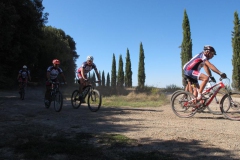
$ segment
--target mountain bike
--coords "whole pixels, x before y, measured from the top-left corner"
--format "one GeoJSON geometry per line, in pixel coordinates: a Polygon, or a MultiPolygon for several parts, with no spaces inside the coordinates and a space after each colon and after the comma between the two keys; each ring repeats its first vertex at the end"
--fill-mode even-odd
{"type": "MultiPolygon", "coordinates": [[[[54,109],[56,112],[60,112],[62,108],[63,102],[63,98],[62,94],[59,89],[59,85],[61,84],[65,84],[64,83],[56,82],[51,82],[51,87],[52,85],[51,92],[51,96],[49,100],[49,105],[46,105],[45,103],[45,107],[48,108],[50,107],[52,102],[53,102],[54,108],[54,109]]],[[[45,102],[45,97],[44,100],[45,102]]]]}
{"type": "Polygon", "coordinates": [[[19,92],[21,101],[22,100],[24,100],[25,96],[25,90],[26,84],[27,82],[22,81],[20,87],[20,91],[19,92]]]}
{"type": "MultiPolygon", "coordinates": [[[[211,113],[215,115],[219,115],[222,114],[222,113],[219,107],[216,107],[216,104],[215,106],[213,105],[211,106],[206,106],[206,108],[203,108],[201,109],[205,109],[203,110],[200,110],[199,108],[198,112],[205,112],[203,111],[206,109],[211,113]]],[[[210,79],[209,80],[206,85],[205,90],[208,88],[209,88],[216,84],[216,82],[215,82],[210,79]]],[[[178,93],[182,91],[185,91],[183,90],[176,90],[171,96],[171,102],[173,98],[177,93],[178,93]]],[[[219,104],[219,101],[216,96],[214,98],[216,103],[219,104]]]]}
{"type": "MultiPolygon", "coordinates": [[[[83,90],[82,95],[84,100],[87,96],[87,101],[88,107],[92,112],[96,112],[100,109],[102,101],[102,97],[99,91],[94,88],[93,83],[97,83],[101,81],[91,81],[93,82],[88,82],[88,85],[83,88],[83,90]]],[[[79,97],[80,95],[79,90],[74,90],[71,97],[71,102],[72,106],[74,109],[78,109],[81,105],[82,102],[80,101],[79,97]]]]}
{"type": "Polygon", "coordinates": [[[230,91],[230,79],[226,78],[224,79],[220,78],[220,81],[204,91],[202,94],[203,94],[203,98],[199,101],[196,102],[196,98],[192,93],[184,91],[180,91],[173,96],[171,103],[172,109],[175,115],[182,118],[186,118],[194,116],[199,110],[203,110],[208,106],[209,106],[215,97],[224,94],[221,99],[219,107],[224,117],[233,120],[240,120],[240,93],[230,91]]]}

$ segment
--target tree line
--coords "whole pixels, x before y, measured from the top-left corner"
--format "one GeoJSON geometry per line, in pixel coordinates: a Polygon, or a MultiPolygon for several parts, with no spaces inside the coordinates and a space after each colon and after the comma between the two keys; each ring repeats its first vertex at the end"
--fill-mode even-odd
{"type": "Polygon", "coordinates": [[[46,70],[48,66],[52,65],[52,60],[56,58],[61,61],[61,67],[65,72],[68,82],[73,83],[75,75],[76,61],[79,56],[76,52],[76,44],[72,37],[66,34],[63,30],[44,25],[48,22],[48,13],[43,12],[44,8],[42,4],[42,0],[1,0],[0,5],[0,44],[0,70],[1,74],[0,83],[0,88],[8,88],[16,84],[18,71],[22,68],[23,65],[27,65],[29,70],[31,71],[32,81],[45,81],[46,70]]]}
{"type": "MultiPolygon", "coordinates": [[[[48,13],[44,13],[44,7],[42,4],[42,0],[1,0],[0,5],[0,56],[0,70],[1,74],[0,83],[0,88],[5,88],[13,86],[16,82],[17,74],[19,70],[23,65],[27,65],[31,72],[32,80],[37,81],[44,82],[47,67],[52,65],[52,60],[56,58],[61,61],[61,66],[67,78],[68,83],[73,84],[75,79],[76,61],[79,56],[76,51],[76,44],[73,38],[62,30],[46,25],[48,21],[48,13]]],[[[124,62],[122,55],[119,55],[118,71],[116,68],[116,58],[113,52],[112,65],[111,75],[102,71],[100,73],[102,81],[100,85],[110,87],[132,87],[132,74],[130,54],[128,47],[124,62]],[[125,61],[125,68],[123,68],[123,64],[125,61]]],[[[239,20],[238,13],[234,12],[234,27],[232,33],[232,45],[233,49],[232,62],[233,68],[232,83],[232,87],[239,89],[240,85],[240,41],[239,20]]],[[[190,24],[186,10],[184,10],[184,14],[182,26],[183,32],[183,38],[181,46],[180,44],[181,52],[181,70],[183,75],[182,66],[192,58],[192,41],[191,37],[190,24]]],[[[144,89],[146,76],[145,71],[145,65],[144,61],[145,57],[142,41],[139,49],[138,80],[137,88],[144,89]]]]}

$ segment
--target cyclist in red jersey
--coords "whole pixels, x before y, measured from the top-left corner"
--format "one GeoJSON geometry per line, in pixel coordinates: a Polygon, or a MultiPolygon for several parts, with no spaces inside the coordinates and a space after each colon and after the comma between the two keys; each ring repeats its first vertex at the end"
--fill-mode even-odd
{"type": "Polygon", "coordinates": [[[87,56],[87,57],[86,61],[84,61],[77,71],[77,76],[79,80],[78,81],[80,85],[79,86],[79,90],[80,96],[79,98],[82,103],[86,103],[85,102],[81,94],[83,92],[83,88],[87,85],[86,80],[87,82],[87,73],[91,71],[93,68],[94,70],[97,75],[99,82],[100,80],[100,76],[96,66],[93,62],[94,59],[93,56],[87,56]]]}
{"type": "Polygon", "coordinates": [[[30,72],[31,71],[27,70],[27,66],[25,64],[21,70],[19,70],[17,78],[19,85],[19,91],[20,93],[20,89],[23,81],[24,82],[27,83],[29,79],[30,82],[31,80],[30,72]]]}
{"type": "Polygon", "coordinates": [[[196,84],[197,91],[195,90],[194,89],[194,94],[197,98],[197,100],[201,100],[203,97],[202,93],[205,86],[209,80],[210,77],[212,80],[213,81],[217,81],[213,78],[215,77],[212,77],[211,70],[216,73],[220,75],[222,78],[226,78],[227,77],[225,73],[220,72],[209,60],[213,58],[216,53],[215,49],[211,46],[209,45],[205,45],[203,51],[195,56],[189,61],[185,64],[183,68],[184,72],[185,75],[195,80],[196,84]],[[207,74],[206,76],[204,73],[200,73],[200,70],[203,66],[205,70],[205,71],[207,74]],[[202,82],[199,87],[198,80],[201,80],[202,82]]]}

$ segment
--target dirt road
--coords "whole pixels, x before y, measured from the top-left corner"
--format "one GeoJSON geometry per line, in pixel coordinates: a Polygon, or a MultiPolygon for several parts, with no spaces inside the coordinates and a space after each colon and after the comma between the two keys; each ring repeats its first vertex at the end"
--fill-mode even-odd
{"type": "MultiPolygon", "coordinates": [[[[197,114],[192,118],[183,119],[175,116],[171,109],[170,104],[165,106],[157,107],[132,108],[128,107],[114,107],[102,106],[99,111],[95,113],[90,111],[86,106],[82,106],[78,109],[73,109],[69,100],[65,99],[62,111],[58,113],[54,111],[53,107],[46,109],[43,104],[43,90],[38,90],[29,88],[25,100],[20,100],[17,93],[8,91],[0,91],[0,129],[2,137],[11,135],[4,132],[7,126],[26,124],[30,126],[35,124],[39,124],[54,128],[62,132],[72,134],[80,132],[95,133],[114,133],[126,135],[127,137],[138,140],[139,145],[132,147],[132,150],[140,150],[151,151],[158,150],[176,155],[181,159],[240,159],[240,128],[239,126],[240,122],[224,119],[222,115],[213,115],[209,113],[201,113],[197,114]]],[[[4,153],[5,148],[3,146],[0,150],[0,154],[4,153]]]]}

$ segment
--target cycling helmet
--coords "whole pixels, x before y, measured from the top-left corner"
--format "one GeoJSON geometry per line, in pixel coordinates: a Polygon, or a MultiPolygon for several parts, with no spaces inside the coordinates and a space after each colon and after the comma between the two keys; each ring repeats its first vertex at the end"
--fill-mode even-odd
{"type": "Polygon", "coordinates": [[[215,50],[212,46],[208,45],[205,45],[204,48],[204,52],[205,50],[209,50],[209,51],[214,53],[214,55],[216,55],[216,51],[215,50]]]}
{"type": "Polygon", "coordinates": [[[87,61],[90,61],[88,60],[93,61],[94,60],[93,56],[87,56],[87,61]]]}
{"type": "Polygon", "coordinates": [[[22,67],[25,69],[27,69],[27,66],[25,65],[22,67]]]}
{"type": "Polygon", "coordinates": [[[60,64],[60,61],[57,59],[55,59],[51,62],[54,64],[60,64]]]}

